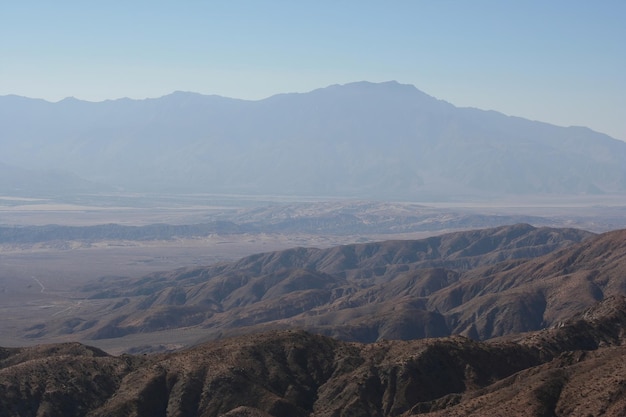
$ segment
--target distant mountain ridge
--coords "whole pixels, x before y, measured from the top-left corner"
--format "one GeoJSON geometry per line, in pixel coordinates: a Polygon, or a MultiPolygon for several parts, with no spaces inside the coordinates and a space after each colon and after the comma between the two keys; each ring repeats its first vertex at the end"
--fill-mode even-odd
{"type": "Polygon", "coordinates": [[[455,210],[428,207],[414,204],[374,202],[343,201],[312,203],[276,204],[233,211],[229,209],[206,217],[207,222],[183,225],[173,224],[154,224],[139,226],[116,224],[103,224],[87,226],[48,225],[36,226],[7,226],[0,224],[0,244],[31,244],[56,241],[74,241],[91,242],[107,240],[135,240],[140,241],[203,237],[213,234],[277,233],[286,234],[301,233],[327,235],[356,235],[402,233],[476,228],[525,222],[530,223],[552,225],[555,220],[535,216],[513,215],[487,215],[455,210]]]}
{"type": "Polygon", "coordinates": [[[0,97],[0,159],[27,169],[64,169],[89,180],[131,190],[194,192],[216,192],[283,195],[348,196],[367,198],[455,198],[539,193],[566,194],[624,192],[626,188],[626,143],[581,127],[563,128],[488,111],[457,107],[429,96],[412,86],[394,82],[378,83],[359,82],[323,88],[306,93],[280,94],[257,102],[178,92],[156,99],[137,100],[123,99],[93,103],[68,98],[56,103],[13,96],[0,97]]]}

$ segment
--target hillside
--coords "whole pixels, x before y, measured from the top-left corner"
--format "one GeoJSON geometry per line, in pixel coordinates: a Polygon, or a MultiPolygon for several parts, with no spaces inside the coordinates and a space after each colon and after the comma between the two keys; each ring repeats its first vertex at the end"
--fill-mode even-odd
{"type": "MultiPolygon", "coordinates": [[[[430,301],[430,308],[436,307],[454,317],[454,332],[478,338],[491,337],[509,333],[514,323],[535,322],[528,330],[551,326],[607,297],[626,294],[626,230],[620,230],[601,234],[578,245],[518,265],[502,264],[492,268],[478,269],[467,273],[463,282],[458,283],[447,291],[436,295],[430,301]],[[457,294],[463,294],[460,300],[457,294]],[[476,316],[477,311],[483,312],[476,316]]],[[[523,325],[514,331],[523,331],[523,325]]]]}
{"type": "Polygon", "coordinates": [[[56,103],[13,96],[0,97],[0,153],[2,160],[30,170],[65,170],[93,182],[133,191],[329,196],[406,200],[458,200],[523,194],[585,194],[618,193],[626,191],[626,144],[583,127],[561,127],[471,108],[459,108],[430,96],[411,86],[394,82],[378,83],[359,82],[328,87],[301,94],[281,94],[257,102],[179,92],[156,99],[136,100],[124,99],[92,103],[69,98],[56,103]]]}
{"type": "Polygon", "coordinates": [[[364,416],[470,416],[623,415],[626,407],[623,336],[626,332],[626,300],[622,297],[612,297],[554,328],[520,336],[514,341],[475,342],[460,336],[409,341],[382,341],[371,344],[348,343],[299,331],[273,332],[207,343],[174,353],[137,356],[125,355],[114,357],[95,349],[76,344],[48,345],[29,348],[0,349],[0,415],[29,417],[43,415],[86,416],[311,416],[315,417],[345,415],[364,416]]]}
{"type": "Polygon", "coordinates": [[[103,278],[85,285],[69,306],[40,322],[32,322],[22,335],[32,341],[71,336],[75,340],[99,340],[177,329],[203,329],[202,337],[210,338],[261,331],[269,329],[302,328],[347,340],[370,342],[383,339],[411,339],[462,333],[480,339],[541,328],[547,324],[539,314],[526,314],[531,298],[510,305],[507,296],[487,310],[477,303],[480,279],[470,278],[475,270],[484,274],[525,264],[532,259],[593,238],[591,233],[573,229],[538,228],[520,224],[495,228],[453,233],[420,240],[392,241],[340,246],[327,249],[301,248],[252,255],[239,261],[151,274],[141,278],[103,278]],[[462,315],[473,317],[477,327],[485,320],[498,320],[507,314],[515,315],[519,319],[506,321],[506,326],[479,327],[470,334],[462,315]]]}

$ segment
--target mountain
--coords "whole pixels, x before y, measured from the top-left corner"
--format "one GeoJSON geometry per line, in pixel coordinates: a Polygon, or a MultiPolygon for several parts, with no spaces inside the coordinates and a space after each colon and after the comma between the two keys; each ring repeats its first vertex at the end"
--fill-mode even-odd
{"type": "Polygon", "coordinates": [[[45,415],[82,416],[222,416],[226,417],[309,416],[482,416],[505,415],[517,416],[590,415],[622,416],[626,408],[624,354],[624,335],[626,331],[626,300],[622,297],[611,297],[553,328],[520,336],[515,340],[478,342],[459,336],[408,341],[382,341],[371,344],[349,343],[300,331],[272,332],[210,342],[169,354],[109,356],[100,350],[74,343],[21,348],[0,348],[0,415],[28,417],[45,415]]]}
{"type": "Polygon", "coordinates": [[[436,295],[430,300],[431,308],[436,305],[441,311],[454,316],[454,333],[466,334],[476,338],[491,337],[555,325],[601,300],[608,297],[626,294],[626,229],[604,233],[574,246],[517,265],[510,263],[497,264],[492,268],[476,269],[467,273],[464,280],[447,290],[436,295]]]}
{"type": "Polygon", "coordinates": [[[379,242],[322,249],[302,248],[253,255],[239,261],[153,274],[138,279],[104,278],[83,288],[86,298],[74,298],[75,304],[27,330],[34,341],[47,334],[92,337],[93,341],[161,330],[160,341],[174,342],[176,329],[201,331],[208,340],[174,352],[112,356],[99,349],[76,343],[50,344],[16,348],[0,348],[0,416],[258,416],[482,416],[623,415],[626,410],[626,369],[624,365],[626,325],[626,229],[596,235],[575,229],[537,228],[520,223],[512,226],[452,233],[420,240],[379,242]]]}
{"type": "Polygon", "coordinates": [[[552,323],[543,320],[540,310],[528,314],[536,296],[509,303],[517,293],[503,291],[502,302],[492,301],[488,308],[483,307],[490,294],[486,282],[495,272],[507,271],[564,248],[578,248],[577,244],[596,238],[591,233],[573,229],[537,228],[523,224],[494,228],[453,233],[419,240],[377,242],[339,246],[327,249],[297,248],[248,256],[238,261],[150,274],[140,278],[109,277],[88,283],[78,292],[73,293],[73,300],[80,300],[80,309],[69,308],[23,330],[23,336],[33,341],[71,335],[76,340],[100,340],[186,328],[201,329],[203,337],[214,338],[273,329],[301,328],[347,340],[370,342],[383,339],[412,339],[461,333],[480,339],[542,328],[552,323]],[[464,317],[473,317],[477,327],[471,328],[464,317]],[[487,326],[500,318],[508,325],[487,326]]]}
{"type": "Polygon", "coordinates": [[[547,194],[613,193],[626,191],[626,143],[581,127],[564,128],[504,115],[496,112],[457,107],[429,96],[412,86],[393,82],[379,83],[358,82],[344,85],[336,85],[300,94],[280,94],[257,102],[180,92],[156,99],[137,100],[123,99],[94,103],[71,99],[53,103],[13,96],[0,97],[0,152],[4,160],[27,169],[66,169],[86,179],[132,190],[327,196],[406,199],[421,198],[450,199],[536,193],[547,194]]]}

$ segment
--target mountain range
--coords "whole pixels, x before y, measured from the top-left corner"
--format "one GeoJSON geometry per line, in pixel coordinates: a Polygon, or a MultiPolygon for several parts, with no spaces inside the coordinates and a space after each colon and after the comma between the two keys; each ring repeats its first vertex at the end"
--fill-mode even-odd
{"type": "Polygon", "coordinates": [[[622,277],[614,271],[623,271],[623,231],[598,235],[575,229],[560,229],[519,225],[452,233],[419,240],[390,241],[345,245],[327,249],[297,248],[248,256],[237,261],[149,274],[141,278],[105,277],[90,282],[73,294],[72,299],[80,304],[80,309],[69,308],[23,329],[22,336],[32,341],[43,341],[70,335],[76,340],[119,339],[122,345],[124,336],[136,334],[146,335],[179,329],[202,329],[201,334],[208,339],[269,330],[300,328],[350,341],[371,342],[383,339],[409,339],[460,334],[480,340],[548,327],[597,302],[606,296],[622,294],[622,277]],[[594,259],[603,251],[602,263],[595,265],[580,264],[580,259],[594,259]]]}
{"type": "MultiPolygon", "coordinates": [[[[156,99],[135,100],[123,99],[93,103],[70,98],[54,103],[14,96],[0,96],[0,161],[31,171],[62,170],[91,182],[93,191],[114,186],[117,190],[327,196],[406,199],[424,198],[455,199],[523,194],[570,194],[619,193],[626,190],[626,143],[585,128],[556,126],[471,108],[459,108],[430,96],[411,86],[393,82],[377,83],[360,82],[323,88],[306,93],[280,94],[257,102],[179,92],[156,99]]],[[[0,182],[3,192],[14,192],[16,187],[0,182]]]]}
{"type": "Polygon", "coordinates": [[[102,417],[219,416],[229,417],[424,416],[622,416],[626,410],[624,355],[624,335],[626,331],[626,300],[622,297],[611,297],[552,328],[524,335],[513,341],[476,342],[461,336],[407,341],[382,341],[370,344],[349,343],[300,331],[272,332],[211,342],[170,354],[110,356],[98,349],[74,343],[21,348],[0,348],[0,415],[30,417],[50,415],[102,417]]]}
{"type": "Polygon", "coordinates": [[[178,332],[197,331],[204,336],[188,347],[167,352],[156,346],[140,346],[121,356],[112,356],[99,349],[76,343],[48,344],[18,348],[0,348],[0,416],[224,416],[231,417],[304,416],[478,416],[511,415],[538,416],[593,415],[622,416],[626,410],[626,370],[623,363],[626,326],[626,229],[597,234],[573,229],[516,225],[451,233],[424,239],[343,245],[327,249],[301,248],[256,254],[237,261],[151,274],[138,278],[108,277],[86,284],[72,305],[23,330],[33,342],[62,337],[89,341],[122,340],[129,335],[156,335],[160,343],[175,342],[178,332]]]}

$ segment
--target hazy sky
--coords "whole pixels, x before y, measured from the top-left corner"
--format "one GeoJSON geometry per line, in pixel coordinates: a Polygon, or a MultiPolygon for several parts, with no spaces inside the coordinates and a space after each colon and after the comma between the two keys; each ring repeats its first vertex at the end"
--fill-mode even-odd
{"type": "Polygon", "coordinates": [[[319,0],[251,1],[226,0],[150,1],[67,1],[1,0],[0,5],[0,95],[13,94],[56,101],[68,96],[94,101],[123,97],[139,98],[156,97],[180,90],[256,100],[282,92],[304,92],[329,85],[364,80],[377,82],[391,80],[412,84],[429,94],[460,106],[472,106],[562,125],[584,125],[626,141],[626,0],[560,0],[366,1],[319,0]]]}

